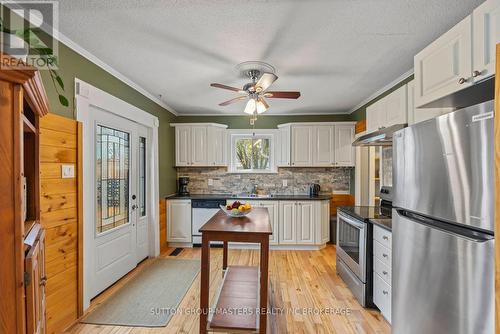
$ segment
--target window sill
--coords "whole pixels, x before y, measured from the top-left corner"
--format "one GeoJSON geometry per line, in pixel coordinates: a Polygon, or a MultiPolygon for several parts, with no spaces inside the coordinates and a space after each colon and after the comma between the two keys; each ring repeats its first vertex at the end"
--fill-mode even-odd
{"type": "Polygon", "coordinates": [[[230,170],[226,173],[229,174],[278,174],[278,172],[277,170],[265,171],[232,171],[230,170]]]}

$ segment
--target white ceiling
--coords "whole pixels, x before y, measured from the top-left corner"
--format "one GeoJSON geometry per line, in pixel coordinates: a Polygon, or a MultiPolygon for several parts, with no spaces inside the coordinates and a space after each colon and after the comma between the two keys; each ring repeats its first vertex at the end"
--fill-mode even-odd
{"type": "Polygon", "coordinates": [[[299,90],[303,95],[297,100],[269,100],[271,114],[292,114],[347,113],[377,91],[413,68],[413,55],[473,11],[484,0],[326,0],[322,1],[262,0],[155,0],[65,0],[60,2],[59,31],[155,96],[161,95],[162,100],[180,114],[241,114],[245,104],[241,102],[225,107],[218,107],[218,103],[234,97],[237,93],[209,87],[211,81],[239,87],[248,81],[237,76],[234,65],[247,60],[260,60],[273,64],[279,77],[272,90],[299,90]]]}

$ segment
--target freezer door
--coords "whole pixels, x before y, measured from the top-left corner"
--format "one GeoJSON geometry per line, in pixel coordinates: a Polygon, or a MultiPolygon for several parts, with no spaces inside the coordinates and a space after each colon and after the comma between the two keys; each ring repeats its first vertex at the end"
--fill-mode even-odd
{"type": "Polygon", "coordinates": [[[393,334],[461,334],[494,333],[494,239],[490,236],[482,234],[471,235],[455,231],[435,228],[423,222],[406,217],[393,209],[393,235],[392,318],[393,334]]]}
{"type": "Polygon", "coordinates": [[[396,133],[394,137],[394,206],[446,221],[472,226],[487,231],[493,231],[494,193],[494,121],[494,106],[492,101],[467,108],[414,125],[396,133]]]}

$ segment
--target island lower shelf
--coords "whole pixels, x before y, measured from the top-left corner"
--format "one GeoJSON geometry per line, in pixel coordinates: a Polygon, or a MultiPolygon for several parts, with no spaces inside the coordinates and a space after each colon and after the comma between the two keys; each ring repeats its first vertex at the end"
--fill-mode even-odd
{"type": "Polygon", "coordinates": [[[207,330],[214,331],[229,331],[233,330],[255,332],[259,332],[258,316],[257,311],[259,307],[259,268],[252,266],[228,266],[224,274],[222,285],[219,291],[213,312],[208,322],[207,330]]]}

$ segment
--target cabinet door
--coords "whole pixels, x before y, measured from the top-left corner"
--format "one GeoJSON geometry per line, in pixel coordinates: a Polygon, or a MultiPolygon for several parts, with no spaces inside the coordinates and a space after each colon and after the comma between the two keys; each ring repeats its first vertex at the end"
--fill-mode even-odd
{"type": "Polygon", "coordinates": [[[313,131],[313,166],[330,166],[334,164],[334,125],[320,125],[318,126],[314,126],[313,131]]]}
{"type": "Polygon", "coordinates": [[[292,201],[279,201],[279,244],[295,244],[297,240],[296,229],[296,202],[292,201]]]}
{"type": "Polygon", "coordinates": [[[223,128],[211,126],[208,129],[208,150],[209,154],[208,159],[208,165],[219,166],[226,166],[226,130],[223,128]]]}
{"type": "Polygon", "coordinates": [[[330,202],[328,201],[322,201],[321,204],[321,244],[324,244],[330,241],[330,202]]]}
{"type": "Polygon", "coordinates": [[[407,124],[407,89],[406,85],[404,85],[385,97],[386,101],[385,102],[385,119],[382,125],[386,127],[397,124],[407,124]]]}
{"type": "Polygon", "coordinates": [[[415,97],[416,107],[420,107],[428,103],[472,85],[471,74],[472,76],[472,43],[471,32],[472,28],[471,15],[463,20],[415,56],[414,60],[416,93],[415,97]]]}
{"type": "Polygon", "coordinates": [[[312,166],[312,126],[301,126],[297,125],[292,127],[291,131],[292,143],[292,166],[312,166]]]}
{"type": "Polygon", "coordinates": [[[29,281],[25,288],[26,298],[26,333],[33,334],[40,334],[45,333],[45,287],[46,281],[44,263],[44,233],[42,230],[39,235],[39,239],[34,243],[25,259],[25,270],[29,276],[29,281]]]}
{"type": "Polygon", "coordinates": [[[472,55],[473,59],[473,66],[472,68],[474,80],[479,81],[491,76],[495,74],[496,44],[500,42],[500,0],[488,0],[474,10],[472,19],[473,23],[473,51],[472,55]]]}
{"type": "Polygon", "coordinates": [[[384,125],[385,115],[385,100],[381,99],[367,107],[366,112],[366,117],[367,121],[366,128],[366,132],[368,133],[376,131],[384,125]]]}
{"type": "Polygon", "coordinates": [[[355,129],[353,125],[335,125],[335,165],[340,166],[355,166],[355,151],[352,143],[354,140],[354,135],[355,129]]]}
{"type": "Polygon", "coordinates": [[[297,237],[297,244],[314,244],[314,233],[315,231],[314,226],[315,222],[314,205],[315,201],[304,201],[302,202],[297,202],[297,237]]]}
{"type": "Polygon", "coordinates": [[[278,235],[279,237],[279,226],[278,228],[279,222],[279,212],[278,214],[279,209],[279,205],[277,201],[263,201],[259,203],[259,207],[263,207],[268,209],[269,215],[273,233],[270,237],[270,243],[271,245],[276,244],[278,244],[279,240],[278,235]]]}
{"type": "Polygon", "coordinates": [[[208,126],[191,126],[191,166],[208,166],[208,126]]]}
{"type": "Polygon", "coordinates": [[[191,220],[191,200],[169,200],[167,207],[167,242],[191,242],[192,235],[191,230],[192,223],[191,220]]]}
{"type": "Polygon", "coordinates": [[[407,97],[407,114],[408,112],[407,119],[409,125],[411,125],[423,121],[437,117],[444,114],[452,111],[452,108],[415,108],[414,101],[414,96],[415,92],[414,87],[414,79],[407,84],[408,99],[407,97]]]}
{"type": "Polygon", "coordinates": [[[279,141],[277,149],[278,157],[278,161],[277,165],[280,166],[290,166],[291,163],[290,158],[290,140],[291,142],[290,133],[290,126],[284,126],[286,127],[279,128],[278,132],[279,134],[279,141]]]}
{"type": "Polygon", "coordinates": [[[189,126],[176,126],[175,129],[176,138],[175,139],[175,146],[176,166],[189,166],[191,163],[191,132],[189,126]]]}

